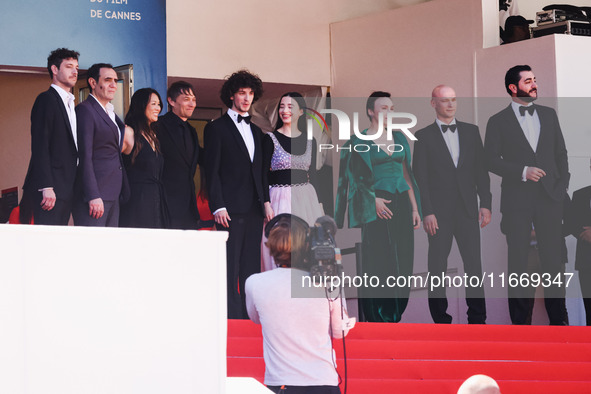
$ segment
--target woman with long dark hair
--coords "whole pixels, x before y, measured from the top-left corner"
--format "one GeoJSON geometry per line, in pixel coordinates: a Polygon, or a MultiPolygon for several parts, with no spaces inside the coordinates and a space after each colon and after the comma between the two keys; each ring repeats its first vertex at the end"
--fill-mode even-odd
{"type": "MultiPolygon", "coordinates": [[[[324,215],[322,207],[319,202],[314,186],[316,167],[316,143],[313,139],[309,140],[305,132],[305,117],[302,117],[306,105],[302,95],[296,92],[290,92],[283,95],[280,100],[277,109],[278,118],[274,132],[266,134],[263,140],[263,158],[264,174],[263,187],[266,194],[265,215],[267,221],[282,213],[292,213],[304,219],[309,225],[313,225],[317,218],[324,215]]],[[[263,236],[261,254],[262,258],[261,271],[277,268],[265,244],[266,240],[263,236]]]]}
{"type": "Polygon", "coordinates": [[[154,122],[158,121],[158,116],[162,109],[162,101],[157,91],[151,88],[144,88],[135,92],[132,98],[129,110],[125,118],[126,127],[123,150],[123,159],[129,182],[131,192],[129,201],[121,207],[120,227],[162,228],[166,228],[168,219],[166,204],[161,179],[163,164],[163,158],[160,152],[158,139],[153,127],[154,122]]]}

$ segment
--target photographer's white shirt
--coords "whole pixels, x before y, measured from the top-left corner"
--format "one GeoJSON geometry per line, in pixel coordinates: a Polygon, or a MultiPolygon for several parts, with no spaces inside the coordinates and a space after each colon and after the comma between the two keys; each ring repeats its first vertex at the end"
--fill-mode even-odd
{"type": "MultiPolygon", "coordinates": [[[[277,268],[277,269],[250,276],[245,284],[246,305],[250,319],[254,322],[262,325],[265,367],[266,367],[264,384],[273,386],[290,385],[297,386],[338,385],[338,378],[333,361],[333,353],[330,332],[332,326],[332,337],[342,338],[344,325],[341,316],[341,303],[339,299],[330,301],[324,296],[324,289],[315,289],[319,298],[292,298],[291,290],[292,268],[277,268]]],[[[301,277],[302,271],[293,269],[295,276],[301,277]]],[[[345,329],[345,335],[349,329],[345,329]]]]}

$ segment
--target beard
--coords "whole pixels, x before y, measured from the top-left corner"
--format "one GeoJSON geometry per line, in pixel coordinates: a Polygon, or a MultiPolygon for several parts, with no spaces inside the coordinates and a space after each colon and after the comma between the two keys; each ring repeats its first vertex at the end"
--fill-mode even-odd
{"type": "Polygon", "coordinates": [[[526,91],[522,90],[518,87],[517,90],[516,96],[520,98],[522,100],[526,102],[532,102],[536,100],[537,98],[537,89],[531,89],[530,91],[526,91]],[[532,92],[534,91],[536,92],[536,96],[531,97],[530,93],[532,92]]]}

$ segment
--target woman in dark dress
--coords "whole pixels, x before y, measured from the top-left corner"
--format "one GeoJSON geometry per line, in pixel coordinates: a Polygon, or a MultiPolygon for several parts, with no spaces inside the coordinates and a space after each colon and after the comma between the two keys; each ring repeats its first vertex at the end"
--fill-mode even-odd
{"type": "Polygon", "coordinates": [[[163,165],[163,158],[160,152],[158,140],[153,128],[153,123],[157,121],[162,108],[162,101],[157,91],[150,88],[145,88],[137,91],[132,97],[130,107],[125,119],[126,127],[123,148],[123,159],[129,182],[131,194],[128,202],[121,207],[120,227],[161,228],[166,228],[168,220],[167,209],[161,180],[163,165]]]}
{"type": "MultiPolygon", "coordinates": [[[[400,131],[393,131],[391,135],[383,133],[372,141],[363,140],[354,134],[341,151],[339,182],[336,201],[335,219],[339,228],[343,226],[346,208],[348,210],[349,228],[357,227],[361,229],[362,247],[362,274],[370,278],[374,276],[380,278],[381,287],[366,286],[358,289],[361,300],[363,312],[367,321],[374,322],[399,322],[407,306],[410,293],[410,286],[400,282],[393,286],[384,286],[389,277],[408,279],[413,273],[414,247],[414,230],[419,228],[421,219],[419,190],[412,171],[410,147],[406,138],[400,131]],[[365,149],[368,143],[372,144],[370,150],[365,149]]],[[[395,111],[389,92],[373,92],[367,100],[366,111],[371,123],[369,128],[361,133],[373,136],[387,124],[388,113],[395,111]]]]}

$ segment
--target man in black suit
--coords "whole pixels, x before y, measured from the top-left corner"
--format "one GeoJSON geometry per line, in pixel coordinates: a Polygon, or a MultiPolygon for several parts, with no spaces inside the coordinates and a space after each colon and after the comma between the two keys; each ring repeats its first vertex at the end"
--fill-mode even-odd
{"type": "MultiPolygon", "coordinates": [[[[440,276],[447,271],[447,260],[455,237],[464,265],[465,273],[470,276],[482,277],[479,227],[485,227],[491,220],[491,199],[489,175],[484,162],[482,140],[477,126],[455,120],[455,115],[457,108],[456,93],[450,86],[440,85],[433,90],[431,104],[436,112],[437,118],[434,123],[416,132],[417,141],[414,146],[413,170],[420,190],[424,227],[429,239],[428,266],[431,275],[440,276]],[[478,203],[480,197],[480,208],[478,203]]],[[[484,324],[486,319],[486,308],[483,287],[466,287],[466,294],[468,323],[474,324],[484,324]]],[[[452,318],[447,312],[448,303],[444,287],[439,287],[429,291],[429,309],[435,323],[452,323],[452,318]]]]}
{"type": "MultiPolygon", "coordinates": [[[[568,169],[567,150],[556,113],[552,108],[532,104],[537,97],[537,85],[534,73],[528,65],[514,67],[507,71],[505,78],[506,91],[512,96],[512,104],[489,119],[485,139],[485,151],[489,170],[502,177],[501,209],[502,215],[501,228],[507,239],[508,247],[508,274],[518,279],[528,274],[527,263],[532,225],[535,230],[540,255],[541,273],[553,285],[545,288],[545,305],[551,325],[568,325],[565,301],[564,266],[561,252],[562,236],[563,203],[570,176],[568,169]]],[[[509,311],[513,324],[526,324],[531,312],[533,287],[508,287],[509,311]]]]}
{"type": "Polygon", "coordinates": [[[570,206],[570,211],[567,217],[567,223],[572,233],[577,239],[576,260],[575,267],[579,272],[579,280],[585,309],[586,319],[586,325],[591,327],[591,185],[574,192],[572,202],[570,206]]]}
{"type": "Polygon", "coordinates": [[[80,181],[82,188],[82,195],[75,210],[74,220],[76,225],[91,226],[118,227],[120,198],[124,199],[125,192],[128,188],[121,155],[121,150],[125,128],[124,124],[119,117],[115,114],[113,106],[110,102],[115,96],[118,78],[116,72],[110,64],[101,63],[92,65],[88,71],[87,81],[91,90],[90,96],[76,107],[78,126],[78,138],[80,150],[80,181]]]}
{"type": "Polygon", "coordinates": [[[31,112],[31,158],[23,188],[31,198],[34,205],[34,220],[35,224],[58,225],[67,225],[72,211],[78,156],[76,130],[77,126],[74,105],[74,97],[70,90],[76,84],[78,76],[78,52],[63,48],[52,51],[48,58],[47,66],[52,82],[51,87],[37,97],[31,112]]]}
{"type": "Polygon", "coordinates": [[[229,231],[227,246],[227,272],[228,318],[239,319],[248,319],[245,303],[244,284],[249,275],[260,272],[260,249],[263,225],[264,199],[262,183],[262,150],[261,146],[262,130],[252,122],[248,112],[253,104],[262,94],[262,80],[244,69],[231,75],[225,82],[220,93],[221,99],[229,108],[226,114],[208,124],[205,129],[205,158],[204,162],[210,207],[214,215],[217,228],[229,231]]]}
{"type": "Polygon", "coordinates": [[[167,98],[170,111],[161,117],[156,124],[156,129],[161,151],[164,159],[164,165],[162,179],[166,196],[169,216],[169,227],[175,229],[197,229],[199,218],[196,202],[194,178],[198,162],[200,161],[200,149],[196,130],[189,124],[188,120],[192,115],[196,105],[196,99],[192,85],[183,81],[179,81],[172,84],[167,91],[167,98]]]}

